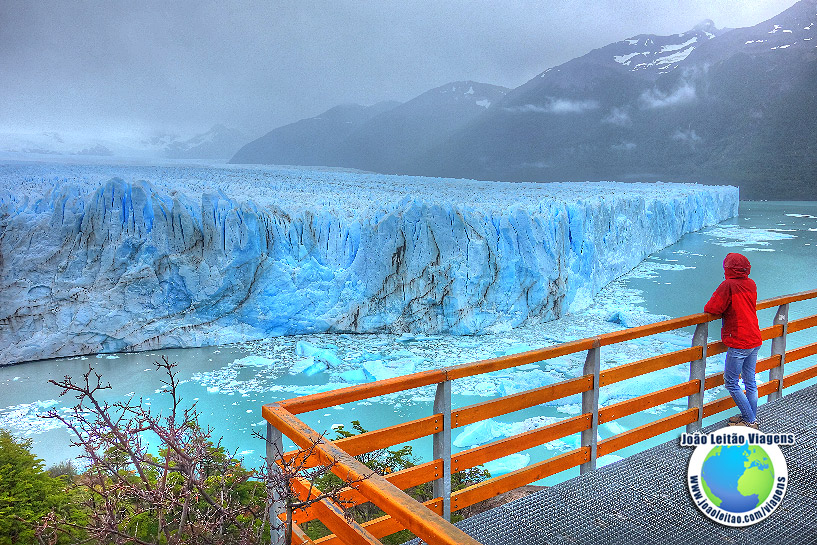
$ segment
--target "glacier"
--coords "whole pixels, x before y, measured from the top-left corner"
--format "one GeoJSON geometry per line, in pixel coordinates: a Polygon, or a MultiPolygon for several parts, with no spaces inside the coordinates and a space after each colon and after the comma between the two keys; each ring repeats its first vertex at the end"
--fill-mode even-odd
{"type": "MultiPolygon", "coordinates": [[[[284,335],[328,332],[387,333],[421,335],[445,333],[468,335],[505,330],[522,324],[550,320],[587,306],[602,287],[633,268],[651,253],[678,240],[681,236],[737,215],[739,195],[736,187],[662,183],[509,183],[383,175],[336,169],[300,169],[280,167],[158,166],[0,162],[0,364],[71,355],[213,345],[284,335]]],[[[303,353],[325,364],[323,356],[303,353]]],[[[373,367],[366,374],[388,373],[373,367]]]]}

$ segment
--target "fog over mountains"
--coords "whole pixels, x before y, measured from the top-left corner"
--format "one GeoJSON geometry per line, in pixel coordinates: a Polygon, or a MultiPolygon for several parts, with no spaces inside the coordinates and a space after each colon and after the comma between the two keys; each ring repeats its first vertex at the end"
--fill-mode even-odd
{"type": "Polygon", "coordinates": [[[640,181],[693,181],[740,186],[742,199],[813,199],[817,165],[817,0],[803,0],[770,20],[748,28],[719,31],[709,20],[686,32],[670,36],[640,35],[602,47],[544,72],[514,90],[475,82],[456,82],[431,90],[404,104],[383,103],[372,106],[340,105],[321,115],[281,127],[241,148],[230,162],[245,163],[341,166],[381,172],[513,181],[574,181],[597,180],[640,181]]]}
{"type": "Polygon", "coordinates": [[[135,134],[125,135],[116,138],[108,137],[89,137],[84,133],[43,132],[26,134],[12,133],[0,133],[0,153],[7,152],[13,158],[18,155],[31,157],[46,156],[53,158],[88,157],[114,157],[118,158],[152,160],[163,159],[200,160],[226,162],[246,141],[248,137],[239,130],[218,124],[203,133],[187,138],[172,133],[158,132],[147,136],[135,134]]]}

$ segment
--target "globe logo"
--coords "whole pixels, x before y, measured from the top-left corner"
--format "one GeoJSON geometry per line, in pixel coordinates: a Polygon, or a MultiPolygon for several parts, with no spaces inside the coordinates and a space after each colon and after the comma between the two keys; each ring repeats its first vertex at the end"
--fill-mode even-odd
{"type": "Polygon", "coordinates": [[[768,454],[761,447],[745,445],[734,446],[716,446],[711,448],[703,463],[701,474],[701,484],[710,501],[724,510],[734,513],[742,513],[755,509],[767,499],[774,483],[774,470],[768,454]]]}
{"type": "Polygon", "coordinates": [[[733,427],[718,430],[707,435],[705,443],[697,446],[690,459],[688,471],[688,484],[692,500],[706,516],[719,523],[730,526],[748,526],[766,518],[776,509],[784,495],[788,477],[785,460],[778,446],[767,443],[765,434],[740,430],[733,427]]]}

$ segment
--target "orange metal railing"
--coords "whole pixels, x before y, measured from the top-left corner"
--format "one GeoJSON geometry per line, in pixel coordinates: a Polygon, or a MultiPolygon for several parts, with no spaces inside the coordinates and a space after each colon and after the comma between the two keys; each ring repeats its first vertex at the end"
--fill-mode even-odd
{"type": "MultiPolygon", "coordinates": [[[[708,324],[719,317],[701,313],[517,354],[433,370],[263,405],[263,415],[267,422],[267,457],[274,470],[275,444],[280,446],[283,433],[300,448],[307,448],[317,441],[315,464],[334,464],[333,471],[343,479],[362,479],[354,489],[345,490],[344,499],[355,504],[372,502],[387,515],[362,524],[346,521],[339,506],[325,499],[296,516],[297,524],[319,518],[334,534],[314,541],[318,544],[377,544],[380,538],[406,528],[432,545],[479,544],[448,521],[451,512],[579,465],[581,472],[594,470],[597,458],[686,425],[686,431],[700,431],[703,419],[735,406],[730,396],[704,404],[703,392],[723,384],[723,372],[705,376],[706,358],[727,351],[722,342],[707,342],[708,324]],[[430,385],[437,385],[433,415],[336,441],[326,440],[299,419],[298,414],[430,385]],[[581,352],[587,352],[583,376],[460,408],[451,408],[451,381],[581,352]],[[452,429],[581,393],[582,413],[553,424],[450,455],[452,429]],[[582,434],[579,448],[452,493],[450,489],[450,474],[578,433],[582,434]],[[602,370],[599,365],[601,348],[689,326],[696,326],[691,347],[602,370]],[[432,461],[386,475],[374,474],[354,456],[432,435],[435,448],[432,461]],[[600,408],[599,390],[608,385],[689,362],[690,381],[600,408]],[[686,397],[689,408],[597,442],[598,425],[686,397]],[[434,483],[435,498],[421,505],[402,490],[428,482],[434,483]]],[[[817,354],[817,342],[786,351],[787,335],[817,326],[817,315],[791,321],[787,320],[790,303],[817,298],[817,289],[758,302],[757,310],[778,307],[772,325],[761,330],[764,341],[772,340],[772,356],[758,361],[757,372],[770,371],[770,381],[758,385],[759,395],[768,395],[770,400],[778,398],[786,388],[817,376],[817,363],[786,375],[785,364],[817,354]]],[[[298,528],[294,541],[313,543],[298,528]]],[[[298,493],[305,497],[309,492],[305,483],[297,482],[298,493]]]]}

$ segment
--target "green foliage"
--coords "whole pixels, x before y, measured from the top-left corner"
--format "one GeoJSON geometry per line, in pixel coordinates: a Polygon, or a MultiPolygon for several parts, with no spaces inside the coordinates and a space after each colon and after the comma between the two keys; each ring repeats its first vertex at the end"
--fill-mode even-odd
{"type": "MultiPolygon", "coordinates": [[[[416,465],[416,460],[413,455],[412,447],[407,445],[394,450],[390,449],[380,449],[357,456],[357,459],[381,475],[385,475],[397,471],[403,470],[416,465]]],[[[354,432],[346,431],[342,425],[338,426],[335,430],[337,435],[336,439],[343,439],[368,432],[361,424],[358,420],[352,420],[352,427],[354,432]]]]}
{"type": "Polygon", "coordinates": [[[60,462],[48,468],[46,471],[51,477],[64,477],[71,481],[79,475],[80,471],[72,460],[69,460],[60,462]]]}
{"type": "Polygon", "coordinates": [[[490,472],[479,467],[475,467],[457,472],[452,475],[452,492],[460,490],[479,483],[491,478],[490,472]]]}
{"type": "MultiPolygon", "coordinates": [[[[36,529],[41,518],[54,510],[61,511],[66,518],[75,522],[81,522],[83,518],[81,513],[72,508],[73,503],[65,489],[67,480],[53,477],[43,470],[43,462],[30,452],[31,439],[18,440],[7,431],[0,428],[0,545],[36,543],[36,529]]],[[[64,534],[59,542],[70,542],[70,536],[64,534]]]]}
{"type": "Polygon", "coordinates": [[[170,543],[207,543],[251,545],[269,542],[266,473],[245,469],[241,460],[212,440],[212,430],[200,427],[195,405],[183,409],[178,396],[175,366],[163,358],[155,366],[166,375],[164,392],[171,398],[171,408],[167,414],[154,414],[140,401],[126,400],[108,403],[100,398],[110,388],[91,367],[78,382],[67,376],[61,381],[49,381],[74,395],[79,402],[67,412],[49,411],[47,417],[59,420],[75,435],[73,444],[82,449],[88,469],[72,479],[73,465],[64,463],[51,469],[52,473],[64,475],[58,483],[70,482],[75,504],[84,510],[86,520],[78,522],[62,513],[44,517],[41,526],[52,537],[68,538],[79,530],[86,531],[91,543],[133,543],[164,545],[170,543]],[[155,455],[147,449],[150,444],[159,446],[155,455]]]}
{"type": "MultiPolygon", "coordinates": [[[[405,445],[394,449],[380,449],[355,457],[378,474],[384,475],[412,467],[417,464],[411,446],[405,445]]],[[[452,474],[451,486],[453,492],[481,482],[491,477],[489,471],[475,467],[452,474]]],[[[368,503],[352,508],[352,514],[357,522],[367,522],[385,514],[372,504],[368,503]]],[[[406,492],[420,503],[433,499],[433,487],[431,483],[425,483],[408,489],[406,492]]],[[[403,530],[380,539],[385,545],[398,545],[417,537],[408,530],[403,530]]],[[[314,540],[332,533],[319,521],[313,521],[303,526],[304,531],[314,540]]],[[[342,425],[335,429],[337,439],[347,438],[368,432],[357,419],[352,424],[352,431],[348,431],[342,425]]],[[[318,481],[319,488],[329,485],[337,485],[341,483],[340,479],[333,474],[328,474],[318,481]]],[[[453,513],[452,520],[462,520],[462,516],[453,513]]]]}

